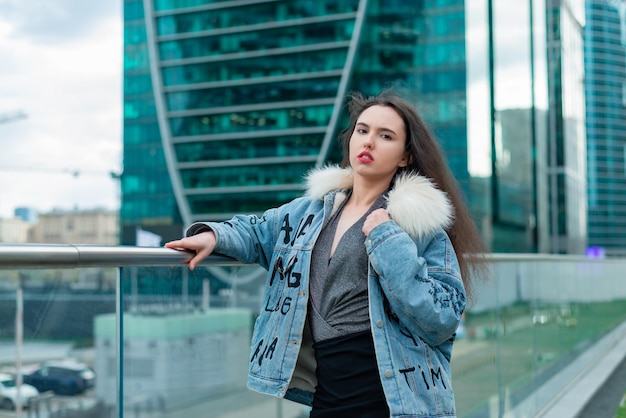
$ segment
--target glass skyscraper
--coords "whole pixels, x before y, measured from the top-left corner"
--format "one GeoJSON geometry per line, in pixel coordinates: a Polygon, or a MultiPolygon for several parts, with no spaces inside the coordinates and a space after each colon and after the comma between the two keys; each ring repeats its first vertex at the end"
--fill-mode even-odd
{"type": "Polygon", "coordinates": [[[147,42],[145,14],[142,0],[124,0],[124,83],[123,130],[123,172],[121,176],[121,244],[136,244],[136,232],[139,227],[155,232],[164,237],[171,237],[181,233],[183,227],[164,154],[164,148],[158,122],[147,42]]]}
{"type": "Polygon", "coordinates": [[[582,0],[533,0],[518,2],[503,0],[473,0],[466,2],[468,87],[467,100],[467,130],[470,164],[472,208],[487,240],[495,252],[528,252],[583,253],[585,246],[585,150],[582,28],[584,24],[584,5],[582,0]]]}
{"type": "Polygon", "coordinates": [[[548,108],[550,109],[548,123],[548,202],[550,233],[550,248],[552,253],[572,253],[583,254],[586,246],[587,233],[586,228],[586,145],[584,89],[583,28],[585,24],[584,9],[584,0],[547,0],[546,22],[548,59],[548,108]]]}
{"type": "Polygon", "coordinates": [[[587,148],[588,198],[588,223],[589,245],[602,248],[608,255],[626,255],[626,57],[626,2],[622,0],[586,0],[585,50],[587,148]]]}
{"type": "Polygon", "coordinates": [[[449,163],[464,192],[471,211],[490,247],[497,252],[581,252],[584,217],[584,174],[579,178],[580,156],[584,156],[584,126],[581,111],[583,88],[578,77],[582,69],[579,1],[536,0],[513,3],[507,0],[269,0],[245,1],[172,0],[125,0],[124,169],[122,177],[122,244],[132,244],[137,226],[158,233],[166,240],[180,236],[183,226],[197,220],[224,220],[236,213],[259,213],[302,194],[302,176],[312,168],[341,160],[336,137],[346,123],[344,96],[352,90],[374,95],[390,85],[406,91],[441,142],[449,163]]]}

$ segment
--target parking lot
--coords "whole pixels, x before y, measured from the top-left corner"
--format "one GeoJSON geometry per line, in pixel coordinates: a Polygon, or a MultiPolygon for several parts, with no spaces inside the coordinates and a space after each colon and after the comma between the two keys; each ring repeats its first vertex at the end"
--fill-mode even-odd
{"type": "MultiPolygon", "coordinates": [[[[74,396],[60,396],[49,393],[41,393],[36,404],[33,408],[24,408],[19,418],[47,418],[54,415],[58,416],[64,411],[84,411],[93,407],[97,403],[92,389],[80,395],[74,396]]],[[[21,351],[22,355],[22,371],[26,372],[33,369],[38,364],[43,361],[71,358],[90,362],[93,356],[92,351],[76,351],[72,349],[72,345],[68,343],[40,342],[29,342],[24,344],[21,351]]],[[[0,347],[0,371],[11,373],[15,373],[15,364],[16,348],[13,342],[1,342],[0,347]]],[[[18,416],[17,412],[0,409],[0,418],[13,418],[18,416]]]]}
{"type": "MultiPolygon", "coordinates": [[[[48,418],[52,416],[73,416],[66,414],[69,411],[78,413],[89,410],[95,406],[97,402],[92,393],[88,392],[78,396],[58,396],[50,394],[43,394],[38,401],[33,407],[24,409],[21,413],[20,418],[48,418]]],[[[0,409],[0,418],[14,418],[18,416],[17,411],[9,411],[0,409]]]]}

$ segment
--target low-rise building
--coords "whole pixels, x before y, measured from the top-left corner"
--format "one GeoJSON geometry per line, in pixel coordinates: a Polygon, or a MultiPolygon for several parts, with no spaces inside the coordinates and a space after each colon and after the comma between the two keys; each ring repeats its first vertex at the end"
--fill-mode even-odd
{"type": "Polygon", "coordinates": [[[119,245],[119,214],[115,211],[104,209],[92,209],[90,210],[77,210],[73,211],[57,210],[39,215],[38,222],[31,230],[28,241],[32,243],[59,244],[82,244],[119,245]]]}
{"type": "Polygon", "coordinates": [[[0,218],[0,242],[9,243],[24,243],[28,241],[29,231],[33,226],[33,225],[19,218],[0,218]]]}

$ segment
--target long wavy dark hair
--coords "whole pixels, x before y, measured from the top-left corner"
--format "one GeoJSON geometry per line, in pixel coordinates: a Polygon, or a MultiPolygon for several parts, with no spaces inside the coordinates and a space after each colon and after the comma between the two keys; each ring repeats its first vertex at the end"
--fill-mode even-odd
{"type": "Polygon", "coordinates": [[[449,236],[458,258],[462,278],[468,298],[473,296],[472,280],[476,278],[485,279],[488,271],[486,261],[487,248],[471,217],[458,184],[447,164],[443,153],[438,142],[422,119],[413,105],[399,95],[395,90],[389,89],[376,96],[366,97],[361,93],[355,92],[348,95],[348,109],[350,116],[350,122],[348,126],[341,134],[339,138],[342,144],[344,154],[342,164],[344,168],[349,166],[349,142],[359,117],[364,110],[375,105],[393,108],[404,121],[406,136],[405,150],[410,154],[409,164],[405,167],[400,168],[396,173],[411,172],[430,178],[438,188],[446,193],[454,209],[454,220],[446,231],[449,236]]]}

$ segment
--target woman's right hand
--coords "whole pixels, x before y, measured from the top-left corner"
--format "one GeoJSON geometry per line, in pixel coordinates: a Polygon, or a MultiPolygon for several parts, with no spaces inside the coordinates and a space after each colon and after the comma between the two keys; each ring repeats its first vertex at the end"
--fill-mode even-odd
{"type": "Polygon", "coordinates": [[[216,237],[214,231],[207,231],[188,237],[183,238],[179,240],[171,241],[166,243],[165,247],[180,251],[191,253],[190,257],[183,262],[189,265],[189,269],[192,270],[203,260],[212,253],[216,245],[216,237]]]}

